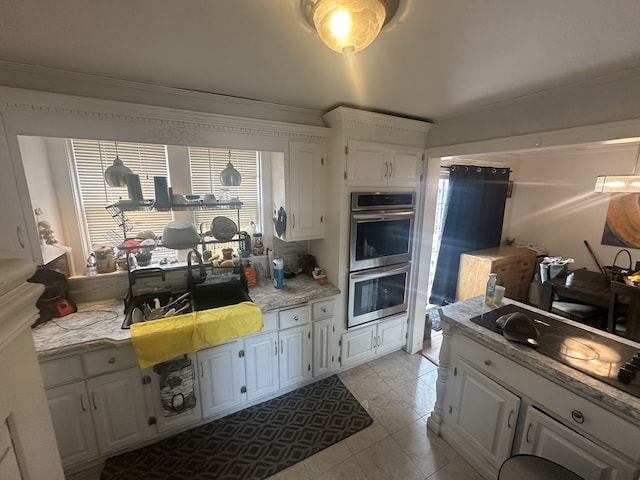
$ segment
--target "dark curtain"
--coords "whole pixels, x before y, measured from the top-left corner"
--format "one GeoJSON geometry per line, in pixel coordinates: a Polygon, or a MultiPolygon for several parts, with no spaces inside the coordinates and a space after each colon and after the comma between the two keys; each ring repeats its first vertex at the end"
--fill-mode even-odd
{"type": "Polygon", "coordinates": [[[503,220],[509,180],[509,168],[499,168],[455,165],[451,167],[449,181],[449,193],[441,242],[431,294],[429,300],[431,304],[444,305],[455,301],[459,262],[461,253],[499,246],[502,232],[503,220]]]}

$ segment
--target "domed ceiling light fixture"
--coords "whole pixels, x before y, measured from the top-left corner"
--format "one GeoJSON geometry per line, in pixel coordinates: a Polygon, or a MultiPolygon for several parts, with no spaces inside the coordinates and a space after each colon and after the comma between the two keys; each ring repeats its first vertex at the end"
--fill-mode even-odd
{"type": "Polygon", "coordinates": [[[640,158],[640,143],[639,143],[632,175],[604,175],[596,177],[596,183],[594,191],[600,193],[640,193],[640,176],[637,172],[638,165],[640,158]]]}
{"type": "Polygon", "coordinates": [[[220,181],[223,186],[240,186],[242,177],[240,173],[234,167],[231,162],[231,153],[229,149],[229,159],[226,168],[221,171],[220,176],[220,181]]]}
{"type": "Polygon", "coordinates": [[[393,17],[397,11],[399,0],[302,0],[302,10],[303,16],[309,25],[316,30],[322,41],[331,49],[339,53],[350,54],[362,50],[372,43],[382,29],[393,17]]]}

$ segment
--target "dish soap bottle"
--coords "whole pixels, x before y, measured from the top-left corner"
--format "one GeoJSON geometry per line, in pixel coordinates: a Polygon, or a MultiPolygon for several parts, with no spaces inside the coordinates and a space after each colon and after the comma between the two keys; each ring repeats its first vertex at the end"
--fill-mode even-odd
{"type": "Polygon", "coordinates": [[[495,298],[495,293],[497,281],[497,276],[495,273],[491,273],[488,278],[486,286],[485,297],[485,305],[493,305],[495,298]]]}

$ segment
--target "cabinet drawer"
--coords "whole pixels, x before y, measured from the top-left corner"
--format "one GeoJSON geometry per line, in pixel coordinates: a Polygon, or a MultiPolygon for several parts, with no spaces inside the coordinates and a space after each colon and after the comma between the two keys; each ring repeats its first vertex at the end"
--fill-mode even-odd
{"type": "Polygon", "coordinates": [[[333,299],[324,301],[317,302],[312,305],[312,319],[315,320],[333,317],[334,303],[333,299]]]}
{"type": "Polygon", "coordinates": [[[285,310],[279,312],[279,320],[280,324],[278,328],[283,329],[296,326],[303,325],[309,322],[310,318],[310,309],[308,305],[304,306],[285,310]]]}
{"type": "Polygon", "coordinates": [[[137,359],[133,348],[121,347],[123,348],[109,348],[87,353],[83,355],[84,364],[87,376],[92,376],[115,371],[130,367],[137,366],[137,359]]]}
{"type": "Polygon", "coordinates": [[[545,412],[570,428],[586,436],[595,442],[618,451],[635,462],[640,461],[640,445],[637,441],[638,427],[607,410],[582,397],[510,360],[505,357],[465,336],[461,336],[459,346],[460,356],[465,358],[472,364],[504,385],[509,385],[520,394],[527,397],[540,406],[544,406],[545,412]]]}
{"type": "Polygon", "coordinates": [[[83,373],[82,364],[80,356],[70,356],[54,360],[42,362],[40,366],[43,378],[45,389],[54,386],[83,379],[83,373]]]}
{"type": "Polygon", "coordinates": [[[271,312],[267,313],[263,313],[263,327],[261,333],[269,332],[270,331],[274,331],[278,329],[278,316],[277,312],[271,312]]]}

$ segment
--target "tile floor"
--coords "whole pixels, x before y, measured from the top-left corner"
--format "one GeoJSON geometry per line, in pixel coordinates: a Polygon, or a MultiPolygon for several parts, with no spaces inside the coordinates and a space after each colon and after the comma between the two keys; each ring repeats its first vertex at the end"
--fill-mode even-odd
{"type": "Polygon", "coordinates": [[[374,423],[366,429],[273,476],[268,480],[384,480],[388,479],[409,480],[439,480],[482,479],[447,443],[426,428],[426,421],[435,401],[436,366],[420,354],[410,355],[403,351],[399,351],[341,373],[339,377],[364,406],[374,419],[374,423]]]}
{"type": "MultiPolygon", "coordinates": [[[[403,351],[398,351],[339,374],[340,378],[367,410],[374,420],[370,427],[269,478],[269,480],[385,480],[389,479],[408,480],[440,480],[483,479],[447,443],[426,428],[426,421],[435,401],[436,365],[420,354],[410,355],[403,351]]],[[[98,480],[100,476],[99,468],[72,476],[73,480],[98,480]]],[[[439,342],[434,341],[433,348],[439,350],[439,342]]]]}

